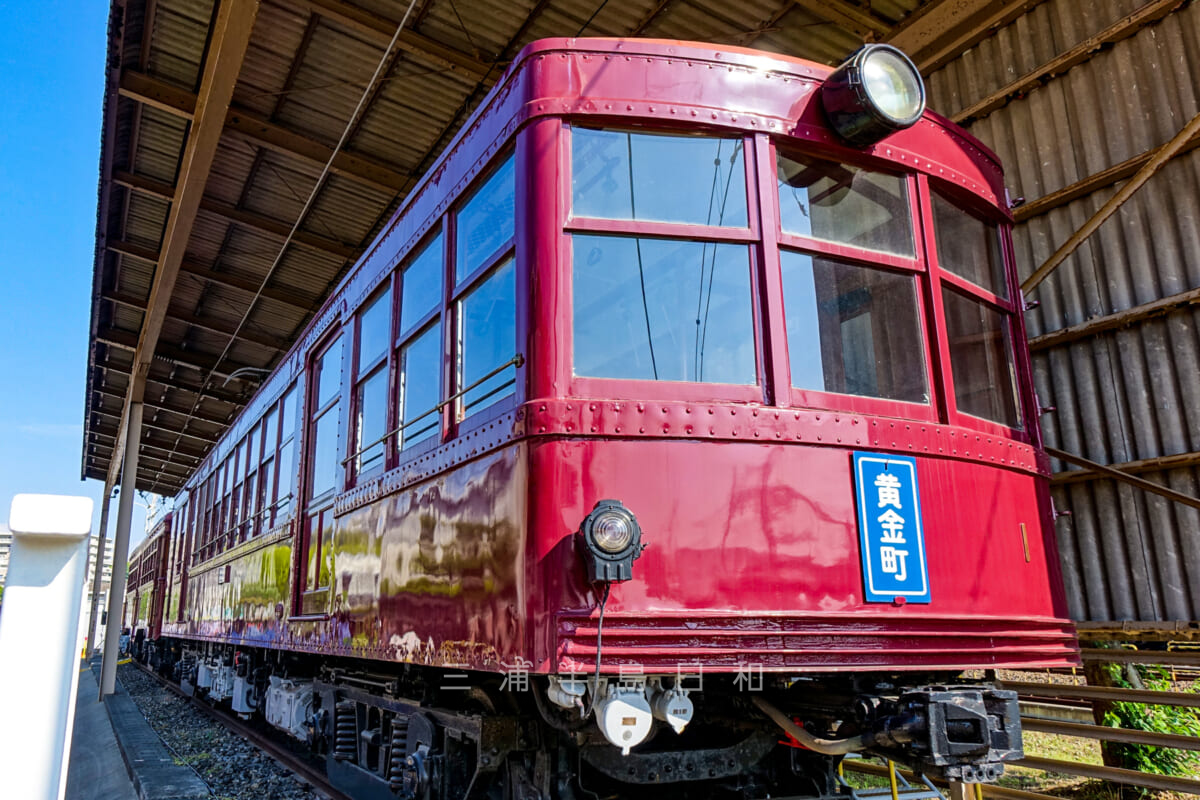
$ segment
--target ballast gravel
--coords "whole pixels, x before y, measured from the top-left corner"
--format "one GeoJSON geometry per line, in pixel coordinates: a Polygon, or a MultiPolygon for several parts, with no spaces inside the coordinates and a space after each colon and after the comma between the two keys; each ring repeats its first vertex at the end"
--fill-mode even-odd
{"type": "Polygon", "coordinates": [[[118,676],[122,684],[151,726],[179,761],[192,767],[208,785],[213,795],[222,800],[323,800],[326,796],[217,721],[211,719],[192,707],[190,702],[165,689],[161,684],[131,664],[119,666],[118,676]]]}

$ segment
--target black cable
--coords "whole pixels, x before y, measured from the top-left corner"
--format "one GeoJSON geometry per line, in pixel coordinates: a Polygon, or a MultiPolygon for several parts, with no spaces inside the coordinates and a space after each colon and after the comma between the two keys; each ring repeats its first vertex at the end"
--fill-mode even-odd
{"type": "MultiPolygon", "coordinates": [[[[703,380],[704,348],[706,341],[707,325],[711,304],[712,289],[717,247],[714,243],[714,251],[710,266],[708,292],[704,315],[704,321],[698,356],[700,366],[697,377],[698,382],[703,380]]],[[[729,171],[726,178],[725,191],[723,197],[718,221],[719,225],[723,223],[723,219],[726,208],[733,170],[736,160],[738,148],[742,143],[735,144],[734,151],[730,158],[729,171]]]]}
{"type": "Polygon", "coordinates": [[[600,4],[584,24],[575,35],[576,39],[583,34],[591,24],[591,23],[600,12],[607,4],[609,0],[603,0],[600,4]]]}
{"type": "MultiPolygon", "coordinates": [[[[638,264],[641,293],[653,374],[654,379],[658,381],[658,376],[650,323],[644,276],[643,260],[640,248],[640,237],[634,236],[638,264]]],[[[632,134],[627,134],[627,151],[628,171],[630,184],[631,206],[631,218],[636,220],[636,207],[634,189],[634,181],[632,157],[632,134]]]]}
{"type": "Polygon", "coordinates": [[[602,630],[605,610],[611,588],[611,583],[605,582],[605,588],[599,604],[599,614],[597,630],[596,652],[594,685],[590,702],[584,718],[591,716],[594,711],[599,691],[601,664],[602,630]]]}

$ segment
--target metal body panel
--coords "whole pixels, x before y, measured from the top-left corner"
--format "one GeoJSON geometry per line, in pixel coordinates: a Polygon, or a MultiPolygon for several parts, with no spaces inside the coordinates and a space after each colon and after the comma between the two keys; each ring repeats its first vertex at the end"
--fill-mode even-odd
{"type": "MultiPolygon", "coordinates": [[[[814,95],[826,67],[746,50],[660,42],[548,40],[525,49],[504,81],[412,194],[403,209],[316,316],[313,324],[193,478],[193,486],[224,457],[302,370],[307,353],[353,314],[496,156],[514,143],[517,155],[517,339],[525,349],[514,399],[451,426],[449,439],[338,495],[326,564],[332,579],[323,607],[299,617],[294,573],[302,562],[288,526],[184,570],[185,621],[168,629],[183,638],[498,671],[524,657],[541,673],[586,668],[594,654],[596,599],[584,582],[572,535],[597,499],[619,498],[638,514],[651,546],[635,566],[635,579],[612,591],[613,648],[605,647],[604,670],[635,661],[667,671],[697,658],[718,671],[736,669],[739,657],[778,670],[917,669],[1071,664],[1075,651],[1056,568],[1044,454],[1040,451],[1025,353],[1017,352],[1025,430],[1010,429],[950,411],[947,355],[931,353],[932,396],[923,419],[897,419],[894,404],[858,399],[845,411],[802,408],[795,393],[776,390],[784,338],[779,289],[764,266],[762,371],[757,387],[579,380],[572,374],[563,115],[612,124],[741,132],[752,142],[758,176],[770,175],[769,135],[786,136],[818,153],[910,173],[915,221],[928,217],[930,182],[969,193],[980,212],[1003,225],[1008,218],[999,164],[986,148],[934,115],[862,153],[837,144],[824,126],[814,95]],[[923,606],[863,603],[850,455],[853,448],[914,455],[918,464],[933,601],[923,606]]],[[[779,222],[764,210],[748,233],[772,239],[779,222]]],[[[913,260],[924,262],[928,234],[913,260]]]]}
{"type": "Polygon", "coordinates": [[[531,538],[546,589],[533,595],[543,603],[533,661],[549,671],[588,671],[594,666],[596,630],[590,613],[597,600],[583,580],[572,534],[597,499],[618,498],[636,514],[648,547],[634,566],[634,581],[614,586],[605,617],[603,668],[637,664],[667,672],[701,662],[706,671],[735,671],[747,663],[800,670],[996,666],[1067,663],[1074,641],[1061,596],[1052,589],[1057,567],[1053,547],[1034,542],[1026,561],[1020,526],[1037,531],[1047,504],[1036,476],[953,459],[917,458],[932,595],[929,605],[864,603],[850,450],[801,444],[551,440],[531,448],[532,481],[540,487],[532,513],[531,538]]]}

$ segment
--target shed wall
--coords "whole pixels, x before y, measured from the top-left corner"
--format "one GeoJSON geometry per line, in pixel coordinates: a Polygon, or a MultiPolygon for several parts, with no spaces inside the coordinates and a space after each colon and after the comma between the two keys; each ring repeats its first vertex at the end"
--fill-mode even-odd
{"type": "MultiPolygon", "coordinates": [[[[1200,4],[1186,3],[1159,22],[1094,53],[1090,58],[967,127],[1001,156],[1012,196],[1034,200],[1167,142],[1200,110],[1200,4]]],[[[1116,330],[1034,352],[1035,381],[1042,405],[1057,408],[1041,417],[1047,445],[1114,466],[1173,455],[1192,465],[1139,474],[1193,496],[1200,495],[1200,370],[1200,309],[1193,305],[1116,330]]],[[[1076,620],[1174,621],[1200,619],[1200,512],[1109,479],[1079,479],[1056,461],[1055,506],[1071,515],[1058,518],[1057,532],[1070,610],[1076,620]]],[[[1172,160],[1029,296],[1041,305],[1027,314],[1030,338],[1200,286],[1200,150],[1190,150],[1172,160]]],[[[1052,0],[1041,4],[929,77],[930,107],[951,116],[1144,6],[1137,0],[1102,0],[1088,4],[1088,14],[1073,0],[1052,0]]],[[[1013,239],[1022,279],[1040,265],[1119,188],[1117,184],[1016,225],[1013,239]]]]}

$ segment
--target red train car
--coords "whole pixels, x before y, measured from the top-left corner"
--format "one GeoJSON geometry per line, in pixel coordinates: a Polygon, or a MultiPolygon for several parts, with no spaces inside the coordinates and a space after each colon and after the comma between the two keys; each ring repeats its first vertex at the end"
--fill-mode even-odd
{"type": "Polygon", "coordinates": [[[957,677],[964,670],[1072,665],[1077,655],[1058,576],[1045,456],[1040,443],[1000,164],[981,143],[925,108],[920,76],[897,50],[870,46],[838,68],[732,47],[645,40],[547,40],[527,47],[189,482],[176,507],[159,656],[190,686],[327,749],[331,776],[358,797],[560,797],[652,794],[668,783],[677,797],[836,794],[835,762],[851,749],[880,753],[950,777],[989,781],[1021,750],[1015,695],[957,677]]]}

